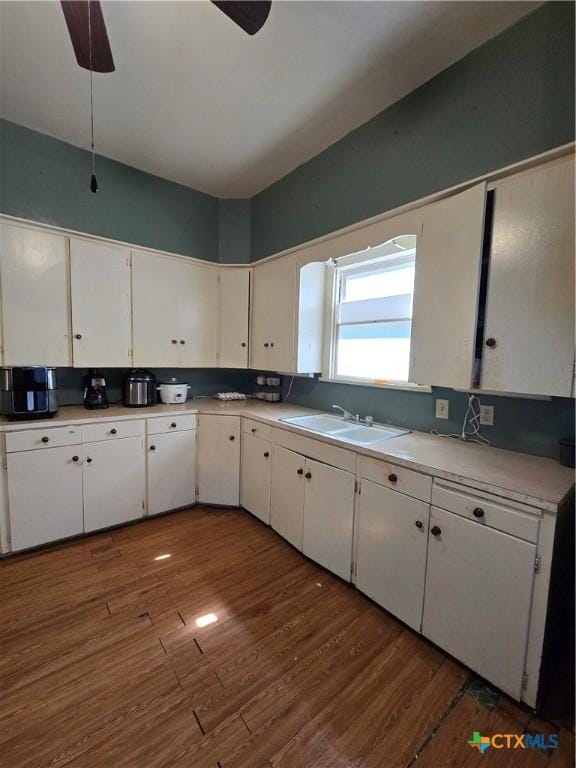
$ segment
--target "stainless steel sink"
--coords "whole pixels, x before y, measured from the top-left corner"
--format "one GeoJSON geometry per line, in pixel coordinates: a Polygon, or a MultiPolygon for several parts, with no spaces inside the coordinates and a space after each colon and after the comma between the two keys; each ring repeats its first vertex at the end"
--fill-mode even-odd
{"type": "Polygon", "coordinates": [[[373,443],[409,433],[409,430],[380,425],[366,426],[347,421],[340,417],[324,414],[314,414],[309,416],[281,419],[281,421],[318,433],[336,437],[340,439],[364,445],[368,445],[373,443]]]}

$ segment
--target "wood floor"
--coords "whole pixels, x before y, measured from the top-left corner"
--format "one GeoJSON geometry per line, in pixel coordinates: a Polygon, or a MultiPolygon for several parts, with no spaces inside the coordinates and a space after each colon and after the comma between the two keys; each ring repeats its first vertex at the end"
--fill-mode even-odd
{"type": "Polygon", "coordinates": [[[156,768],[160,766],[198,768],[430,768],[470,766],[512,766],[554,768],[573,765],[573,735],[562,730],[559,748],[551,756],[538,751],[488,751],[484,756],[466,744],[476,730],[485,734],[558,730],[502,697],[493,709],[485,708],[468,690],[469,673],[342,582],[322,571],[245,512],[196,508],[84,539],[34,554],[6,559],[0,565],[0,765],[4,768],[123,768],[156,768]]]}

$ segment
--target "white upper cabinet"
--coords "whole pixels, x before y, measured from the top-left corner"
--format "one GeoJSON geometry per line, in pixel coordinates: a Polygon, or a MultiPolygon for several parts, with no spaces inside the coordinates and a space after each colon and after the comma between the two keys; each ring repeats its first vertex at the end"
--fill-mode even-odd
{"type": "Polygon", "coordinates": [[[249,318],[250,288],[250,268],[229,268],[219,271],[219,282],[220,294],[219,298],[220,312],[219,334],[220,338],[219,359],[219,368],[248,368],[249,318]]]}
{"type": "Polygon", "coordinates": [[[214,267],[178,260],[147,252],[133,252],[132,259],[133,349],[134,365],[154,367],[213,367],[217,365],[219,314],[217,271],[214,267]]]}
{"type": "Polygon", "coordinates": [[[133,365],[138,366],[163,367],[176,367],[178,363],[179,338],[178,303],[179,286],[178,284],[179,274],[176,261],[148,252],[132,252],[132,302],[133,324],[133,365]]]}
{"type": "Polygon", "coordinates": [[[257,266],[253,270],[252,310],[251,317],[251,367],[287,373],[312,373],[321,371],[322,346],[322,331],[325,277],[325,266],[320,263],[310,263],[299,269],[293,257],[283,257],[257,266]]]}
{"type": "Polygon", "coordinates": [[[574,160],[571,156],[498,182],[495,186],[494,212],[482,359],[481,389],[515,393],[562,396],[569,397],[572,391],[574,352],[574,160]]]}
{"type": "Polygon", "coordinates": [[[179,331],[178,342],[179,352],[178,365],[184,367],[216,367],[218,362],[219,310],[218,283],[218,269],[193,262],[179,261],[177,265],[178,281],[178,295],[179,331]]]}
{"type": "Polygon", "coordinates": [[[1,222],[0,273],[2,296],[2,322],[4,357],[4,365],[40,365],[71,366],[70,329],[70,302],[68,282],[68,259],[67,240],[63,235],[29,229],[1,222]]]}
{"type": "Polygon", "coordinates": [[[473,374],[478,301],[483,242],[485,205],[485,185],[481,184],[464,192],[428,206],[422,210],[423,228],[417,243],[409,379],[413,383],[467,389],[471,387],[473,374]]]}
{"type": "Polygon", "coordinates": [[[129,249],[111,246],[106,243],[70,238],[70,254],[72,314],[73,360],[75,367],[128,367],[132,365],[131,296],[130,255],[129,249]]]}

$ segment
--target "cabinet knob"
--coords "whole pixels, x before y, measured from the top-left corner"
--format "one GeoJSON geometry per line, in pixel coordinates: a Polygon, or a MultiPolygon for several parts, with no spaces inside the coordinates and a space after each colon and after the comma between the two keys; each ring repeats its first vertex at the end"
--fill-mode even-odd
{"type": "Polygon", "coordinates": [[[392,483],[396,483],[398,479],[397,475],[394,473],[392,473],[388,475],[388,480],[392,483]]]}
{"type": "Polygon", "coordinates": [[[267,341],[265,344],[264,342],[264,347],[268,348],[269,347],[269,343],[267,341]]]}
{"type": "Polygon", "coordinates": [[[78,462],[79,460],[79,456],[76,455],[72,457],[72,461],[74,462],[78,462]]]}
{"type": "Polygon", "coordinates": [[[419,520],[415,522],[415,524],[418,529],[422,529],[423,527],[423,523],[419,520]]]}
{"type": "Polygon", "coordinates": [[[265,457],[263,458],[269,458],[270,455],[268,451],[264,452],[263,456],[265,457]]]}
{"type": "Polygon", "coordinates": [[[117,434],[117,430],[116,428],[112,428],[110,431],[110,434],[114,435],[117,434]]]}
{"type": "Polygon", "coordinates": [[[246,342],[242,342],[241,344],[242,345],[240,346],[245,348],[247,346],[246,342]]]}
{"type": "Polygon", "coordinates": [[[252,429],[251,427],[251,431],[254,435],[256,433],[257,429],[253,427],[252,429]]]}
{"type": "Polygon", "coordinates": [[[303,475],[304,470],[300,468],[300,469],[297,470],[297,474],[299,475],[303,475]]]}
{"type": "Polygon", "coordinates": [[[177,427],[177,423],[176,422],[172,422],[170,425],[171,428],[175,428],[177,427]]]}
{"type": "Polygon", "coordinates": [[[92,458],[88,457],[87,456],[86,462],[88,463],[92,463],[92,458]]]}
{"type": "Polygon", "coordinates": [[[49,437],[45,436],[41,438],[41,441],[46,444],[47,443],[49,442],[49,437]]]}
{"type": "Polygon", "coordinates": [[[312,474],[309,472],[308,471],[305,475],[305,478],[309,480],[312,478],[312,474]]]}
{"type": "Polygon", "coordinates": [[[150,451],[154,451],[156,450],[156,446],[154,445],[150,445],[149,448],[150,451]]]}
{"type": "Polygon", "coordinates": [[[441,534],[441,530],[440,527],[437,526],[433,526],[430,531],[432,535],[436,537],[440,535],[441,534]]]}
{"type": "Polygon", "coordinates": [[[75,339],[79,340],[82,339],[82,335],[78,333],[79,334],[75,334],[75,339]]]}
{"type": "Polygon", "coordinates": [[[477,518],[479,519],[484,517],[484,513],[485,514],[483,509],[479,507],[478,507],[473,510],[473,515],[477,518]]]}
{"type": "Polygon", "coordinates": [[[491,337],[486,340],[486,346],[490,348],[492,348],[496,347],[497,344],[496,339],[495,339],[491,337]]]}
{"type": "Polygon", "coordinates": [[[176,344],[178,343],[177,339],[173,339],[172,338],[171,343],[175,345],[176,344]]]}
{"type": "Polygon", "coordinates": [[[184,345],[186,343],[184,339],[181,339],[180,342],[181,345],[184,345]]]}
{"type": "Polygon", "coordinates": [[[234,435],[230,435],[229,438],[230,441],[234,441],[235,440],[235,436],[234,435]]]}
{"type": "Polygon", "coordinates": [[[270,342],[270,347],[274,347],[274,342],[270,342]]]}

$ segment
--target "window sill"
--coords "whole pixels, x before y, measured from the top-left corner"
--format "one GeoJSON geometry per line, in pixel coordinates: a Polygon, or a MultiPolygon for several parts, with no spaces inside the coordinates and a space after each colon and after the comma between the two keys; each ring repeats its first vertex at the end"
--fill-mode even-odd
{"type": "Polygon", "coordinates": [[[428,393],[432,393],[432,387],[427,385],[421,385],[406,383],[396,383],[392,382],[388,383],[383,383],[366,380],[342,378],[332,378],[320,376],[318,381],[328,383],[352,385],[374,388],[400,390],[413,392],[428,393]]]}

